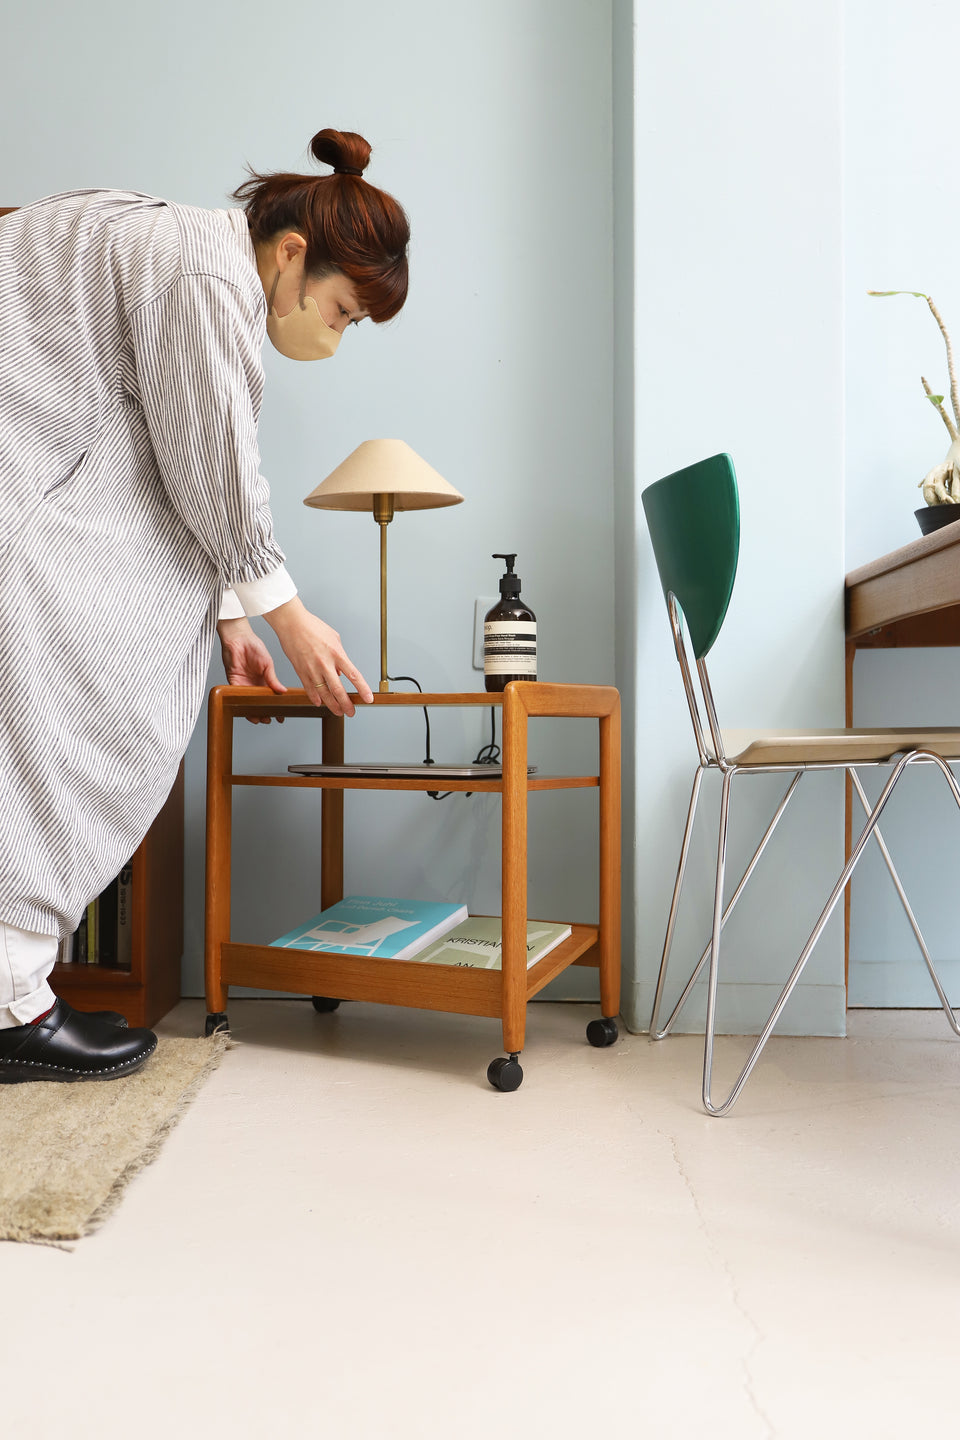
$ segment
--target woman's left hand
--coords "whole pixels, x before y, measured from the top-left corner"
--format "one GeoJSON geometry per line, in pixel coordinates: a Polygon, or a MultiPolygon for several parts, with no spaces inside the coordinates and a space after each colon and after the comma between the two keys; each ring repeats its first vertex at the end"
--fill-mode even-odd
{"type": "MultiPolygon", "coordinates": [[[[240,686],[267,686],[279,694],[285,693],[287,688],[277,676],[269,650],[253,630],[246,617],[221,621],[217,625],[221,645],[223,664],[228,684],[240,686]]],[[[271,723],[269,717],[252,723],[271,723]]],[[[277,717],[279,723],[283,723],[282,717],[277,717]]]]}

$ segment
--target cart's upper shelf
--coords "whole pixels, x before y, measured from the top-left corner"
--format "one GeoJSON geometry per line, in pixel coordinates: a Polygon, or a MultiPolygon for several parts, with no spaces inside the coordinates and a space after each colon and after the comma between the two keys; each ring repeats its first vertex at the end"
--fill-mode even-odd
{"type": "MultiPolygon", "coordinates": [[[[486,792],[503,793],[504,779],[438,779],[427,776],[411,778],[336,775],[332,776],[314,776],[266,774],[235,774],[230,775],[230,784],[237,786],[309,787],[332,789],[438,791],[486,792]]],[[[597,787],[599,783],[598,775],[570,776],[527,775],[526,790],[535,791],[597,787]]]]}

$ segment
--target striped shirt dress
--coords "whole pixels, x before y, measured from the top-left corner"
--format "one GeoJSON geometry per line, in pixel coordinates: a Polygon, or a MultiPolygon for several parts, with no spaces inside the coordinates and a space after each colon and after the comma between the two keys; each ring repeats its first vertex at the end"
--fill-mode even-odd
{"type": "Polygon", "coordinates": [[[82,191],[51,197],[0,218],[0,922],[47,934],[66,934],[137,847],[169,792],[201,706],[221,598],[228,587],[258,582],[282,568],[257,447],[266,305],[243,211],[205,211],[123,191],[82,191]]]}

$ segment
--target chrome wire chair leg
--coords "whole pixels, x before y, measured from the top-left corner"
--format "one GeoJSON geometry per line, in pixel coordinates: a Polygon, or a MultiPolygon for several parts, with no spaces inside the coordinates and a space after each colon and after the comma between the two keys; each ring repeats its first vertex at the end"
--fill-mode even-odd
{"type": "Polygon", "coordinates": [[[677,872],[669,914],[649,1029],[650,1039],[661,1040],[668,1034],[677,1012],[672,1014],[664,1030],[658,1030],[660,1009],[680,899],[699,796],[705,769],[701,764],[695,773],[691,791],[677,872]]]}
{"type": "MultiPolygon", "coordinates": [[[[713,1024],[715,1020],[716,960],[719,950],[719,928],[716,924],[718,906],[715,900],[715,929],[711,951],[711,964],[702,1095],[704,1108],[710,1115],[721,1116],[729,1112],[739,1096],[801,975],[806,963],[862,855],[864,850],[895,787],[908,765],[921,757],[940,760],[929,752],[912,751],[903,756],[890,775],[844,868],[738,1078],[725,1100],[719,1105],[713,1104],[712,1093],[713,1024]]],[[[957,802],[960,806],[960,792],[950,775],[957,802]]]]}
{"type": "Polygon", "coordinates": [[[723,889],[724,885],[731,790],[734,771],[724,771],[721,799],[717,852],[713,921],[709,951],[709,965],[707,995],[707,1008],[704,1038],[704,1057],[702,1095],[704,1107],[713,1114],[710,1096],[715,1032],[718,979],[719,951],[723,912],[723,889]]]}
{"type": "MultiPolygon", "coordinates": [[[[954,1033],[960,1036],[960,1023],[941,983],[923,936],[888,849],[878,826],[875,826],[874,834],[889,873],[917,942],[946,1017],[954,1033]]],[[[869,816],[870,805],[859,777],[851,767],[850,775],[865,813],[869,816]]]]}
{"type": "MultiPolygon", "coordinates": [[[[705,947],[665,1026],[660,1030],[656,1029],[679,898],[679,889],[686,863],[689,829],[691,822],[688,811],[688,829],[685,833],[677,884],[671,909],[657,989],[650,1025],[650,1039],[661,1040],[669,1034],[702,972],[711,951],[711,940],[705,947]]],[[[723,913],[720,925],[721,933],[784,813],[803,774],[797,771],[783,796],[734,892],[723,913]]],[[[694,789],[698,790],[698,780],[694,779],[694,789]]],[[[697,775],[702,777],[702,769],[697,775]]]]}

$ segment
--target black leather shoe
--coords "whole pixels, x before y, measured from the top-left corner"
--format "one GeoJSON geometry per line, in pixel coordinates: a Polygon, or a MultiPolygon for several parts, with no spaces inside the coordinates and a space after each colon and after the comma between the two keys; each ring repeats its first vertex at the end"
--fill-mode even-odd
{"type": "Polygon", "coordinates": [[[64,1000],[58,999],[49,1014],[32,1024],[0,1030],[0,1084],[33,1080],[73,1081],[117,1078],[137,1070],[157,1047],[157,1036],[148,1029],[122,1027],[93,1015],[76,1011],[64,1000]]]}

